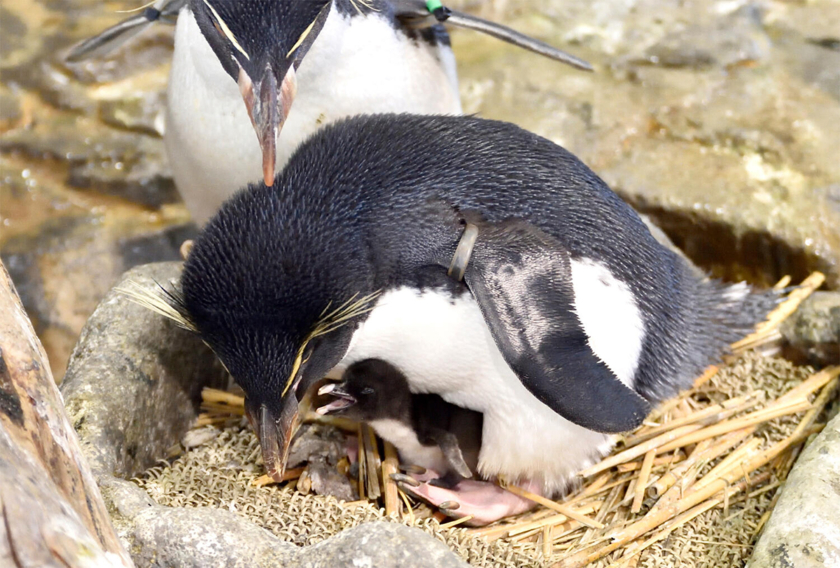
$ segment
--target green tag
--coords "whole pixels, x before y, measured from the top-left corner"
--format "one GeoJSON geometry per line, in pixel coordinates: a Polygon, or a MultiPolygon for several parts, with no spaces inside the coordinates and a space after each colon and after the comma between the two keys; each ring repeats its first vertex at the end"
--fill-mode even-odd
{"type": "Polygon", "coordinates": [[[427,0],[426,3],[427,10],[431,13],[432,13],[436,10],[443,7],[441,0],[427,0]]]}

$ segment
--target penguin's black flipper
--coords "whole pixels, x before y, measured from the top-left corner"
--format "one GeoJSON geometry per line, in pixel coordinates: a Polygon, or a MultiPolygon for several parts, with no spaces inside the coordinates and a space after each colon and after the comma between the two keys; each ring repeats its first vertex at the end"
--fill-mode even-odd
{"type": "Polygon", "coordinates": [[[608,367],[597,357],[588,344],[588,338],[575,312],[570,253],[557,240],[524,221],[510,221],[497,224],[482,224],[465,275],[466,282],[479,305],[485,320],[501,353],[527,389],[550,408],[573,423],[598,432],[613,433],[628,431],[640,425],[650,409],[649,403],[632,389],[624,385],[608,367]]]}
{"type": "Polygon", "coordinates": [[[458,438],[451,432],[438,428],[434,428],[429,432],[429,436],[439,447],[450,466],[463,478],[471,478],[473,474],[466,462],[459,445],[458,438]]]}
{"type": "Polygon", "coordinates": [[[147,7],[140,13],[118,23],[95,36],[83,41],[72,49],[65,58],[67,62],[73,63],[103,56],[113,51],[156,22],[174,23],[178,13],[186,4],[188,0],[165,0],[161,2],[156,2],[154,6],[147,7]]]}
{"type": "Polygon", "coordinates": [[[467,14],[452,10],[445,23],[455,26],[480,32],[513,45],[585,71],[593,71],[592,65],[586,61],[554,47],[546,43],[507,27],[467,14]]]}
{"type": "Polygon", "coordinates": [[[438,10],[443,10],[441,18],[437,18],[437,13],[429,12],[428,5],[424,0],[390,0],[395,9],[396,17],[410,27],[421,27],[433,25],[441,22],[455,26],[480,32],[513,45],[569,65],[581,70],[592,71],[593,67],[587,62],[537,39],[531,37],[503,25],[499,24],[441,6],[438,10]]]}

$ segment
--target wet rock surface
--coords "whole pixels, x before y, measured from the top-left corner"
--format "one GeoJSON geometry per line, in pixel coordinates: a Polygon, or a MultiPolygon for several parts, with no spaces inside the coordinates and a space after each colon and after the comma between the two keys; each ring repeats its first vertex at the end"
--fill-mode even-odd
{"type": "Polygon", "coordinates": [[[61,62],[64,53],[71,44],[125,17],[115,11],[134,7],[124,3],[83,0],[70,2],[4,1],[0,5],[0,251],[48,354],[57,379],[61,379],[71,351],[88,316],[124,271],[134,265],[155,260],[176,260],[181,242],[196,232],[179,201],[166,163],[161,139],[166,81],[171,50],[171,29],[161,25],[109,59],[71,66],[61,62]]]}
{"type": "Polygon", "coordinates": [[[31,319],[51,358],[55,360],[55,377],[62,377],[72,349],[84,324],[92,310],[125,270],[135,265],[156,260],[176,260],[181,242],[195,233],[194,226],[187,224],[175,224],[149,230],[130,221],[102,228],[94,214],[46,220],[40,227],[39,234],[24,234],[11,237],[3,243],[2,258],[14,280],[31,319]]]}
{"type": "MultiPolygon", "coordinates": [[[[455,0],[454,5],[500,21],[581,55],[596,65],[596,74],[578,72],[471,32],[454,32],[465,111],[518,123],[558,142],[575,152],[633,204],[650,215],[697,263],[723,277],[768,283],[789,272],[796,281],[816,267],[826,272],[832,287],[838,286],[840,206],[840,5],[830,0],[806,2],[736,0],[669,2],[658,0],[494,0],[455,0]]],[[[130,1],[1,0],[0,13],[0,251],[36,323],[58,377],[87,315],[124,270],[141,261],[174,259],[189,220],[172,184],[161,140],[172,27],[157,25],[117,52],[99,61],[67,65],[61,59],[71,45],[126,17],[116,11],[137,8],[130,1]]]]}
{"type": "MultiPolygon", "coordinates": [[[[798,2],[611,0],[584,2],[553,1],[537,4],[526,0],[481,4],[481,14],[499,19],[548,41],[567,46],[596,65],[596,74],[581,74],[506,48],[499,48],[471,34],[459,34],[453,41],[458,52],[465,111],[512,121],[561,143],[579,156],[637,208],[648,213],[697,263],[721,276],[771,283],[786,272],[797,280],[816,267],[827,273],[831,287],[837,287],[840,252],[840,209],[836,193],[840,168],[836,149],[840,140],[840,100],[837,89],[840,58],[836,40],[840,34],[840,5],[832,1],[798,2]]],[[[464,1],[463,5],[479,8],[479,2],[464,1]]]]}

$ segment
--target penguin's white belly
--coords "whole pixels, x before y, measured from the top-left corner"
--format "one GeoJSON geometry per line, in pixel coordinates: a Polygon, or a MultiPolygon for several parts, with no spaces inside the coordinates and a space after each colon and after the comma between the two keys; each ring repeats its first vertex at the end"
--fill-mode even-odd
{"type": "Polygon", "coordinates": [[[354,334],[348,352],[336,371],[364,358],[382,358],[394,364],[406,374],[412,391],[437,393],[451,403],[485,413],[478,472],[487,477],[502,475],[512,481],[519,479],[542,480],[548,494],[564,490],[572,476],[608,451],[613,443],[609,436],[582,428],[564,419],[534,397],[523,385],[506,363],[497,347],[473,297],[468,293],[454,299],[445,293],[431,290],[421,292],[411,288],[401,288],[384,294],[366,320],[354,334]]]}
{"type": "Polygon", "coordinates": [[[260,148],[237,85],[224,70],[209,45],[204,39],[191,13],[185,9],[179,15],[175,36],[175,47],[168,85],[166,121],[164,140],[167,154],[177,188],[195,221],[202,225],[216,212],[223,201],[250,182],[261,179],[262,165],[260,148]]]}
{"type": "MultiPolygon", "coordinates": [[[[397,32],[376,15],[352,18],[352,23],[333,8],[321,32],[297,71],[297,96],[277,142],[277,170],[281,169],[299,144],[323,125],[341,118],[363,113],[408,112],[423,114],[457,114],[461,112],[453,54],[448,47],[435,47],[412,41],[397,32]]],[[[224,200],[249,183],[262,180],[261,151],[236,82],[226,73],[202,35],[190,11],[185,9],[179,15],[175,38],[175,49],[169,81],[165,145],[176,184],[184,201],[197,223],[203,224],[216,212],[224,200]]]]}
{"type": "Polygon", "coordinates": [[[420,443],[415,432],[411,428],[396,420],[390,419],[373,420],[370,425],[382,439],[391,443],[399,450],[400,456],[405,463],[421,466],[441,474],[445,473],[450,469],[441,449],[436,446],[425,446],[420,443]]]}

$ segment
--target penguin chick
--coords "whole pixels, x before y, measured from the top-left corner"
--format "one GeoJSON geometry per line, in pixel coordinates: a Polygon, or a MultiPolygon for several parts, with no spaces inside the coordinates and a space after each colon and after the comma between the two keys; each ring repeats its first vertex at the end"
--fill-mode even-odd
{"type": "Polygon", "coordinates": [[[340,382],[327,384],[319,389],[318,395],[330,394],[334,400],[316,410],[321,415],[330,414],[369,424],[380,437],[394,444],[404,462],[431,470],[440,476],[433,484],[451,489],[463,478],[471,478],[477,465],[482,418],[480,413],[461,408],[446,402],[436,394],[412,394],[406,376],[391,364],[377,359],[367,359],[355,363],[346,369],[340,382]]]}
{"type": "Polygon", "coordinates": [[[483,478],[503,477],[511,483],[529,482],[547,496],[563,493],[575,473],[606,454],[614,443],[611,435],[638,427],[653,404],[684,389],[734,341],[750,331],[778,301],[775,293],[754,293],[747,285],[729,285],[697,275],[684,260],[655,240],[633,209],[573,155],[551,142],[510,124],[471,117],[378,115],[354,117],[324,128],[302,145],[271,187],[256,183],[233,197],[207,225],[184,264],[180,296],[170,299],[178,320],[195,331],[214,350],[246,393],[246,407],[257,427],[269,473],[279,477],[297,417],[298,395],[334,368],[337,373],[358,361],[375,357],[396,366],[406,377],[412,392],[436,393],[448,402],[484,414],[478,472],[483,478]],[[462,238],[471,237],[469,261],[464,264],[462,238]]]}

